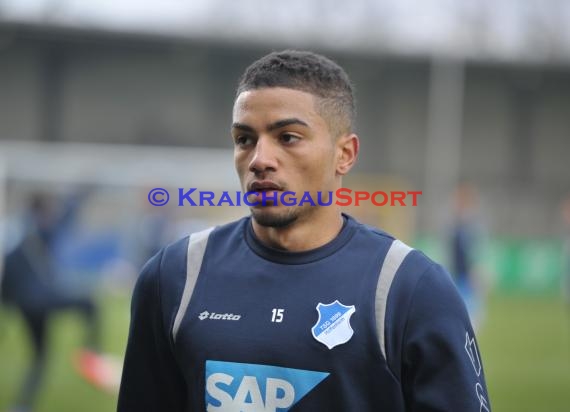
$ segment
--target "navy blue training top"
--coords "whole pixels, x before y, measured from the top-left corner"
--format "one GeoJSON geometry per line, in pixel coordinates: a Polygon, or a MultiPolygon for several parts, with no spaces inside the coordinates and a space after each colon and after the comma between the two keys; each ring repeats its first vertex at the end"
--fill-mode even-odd
{"type": "Polygon", "coordinates": [[[215,229],[196,242],[193,235],[164,248],[144,266],[134,291],[131,309],[131,322],[118,404],[118,412],[169,411],[279,412],[284,411],[369,412],[429,411],[478,412],[490,410],[484,376],[474,334],[466,310],[447,272],[420,252],[409,248],[386,233],[366,226],[345,215],[345,224],[338,236],[326,245],[307,252],[290,252],[267,247],[256,238],[248,217],[215,229]]]}

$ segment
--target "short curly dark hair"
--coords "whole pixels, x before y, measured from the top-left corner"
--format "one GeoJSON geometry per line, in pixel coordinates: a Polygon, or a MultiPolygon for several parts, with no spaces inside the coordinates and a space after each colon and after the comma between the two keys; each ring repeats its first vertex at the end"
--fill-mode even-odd
{"type": "Polygon", "coordinates": [[[293,89],[310,93],[317,97],[317,111],[328,123],[331,131],[336,137],[352,131],[356,113],[355,105],[354,90],[347,73],[338,64],[326,57],[309,51],[286,50],[271,53],[254,62],[246,69],[239,82],[236,94],[236,98],[243,92],[262,88],[281,87],[293,89]]]}

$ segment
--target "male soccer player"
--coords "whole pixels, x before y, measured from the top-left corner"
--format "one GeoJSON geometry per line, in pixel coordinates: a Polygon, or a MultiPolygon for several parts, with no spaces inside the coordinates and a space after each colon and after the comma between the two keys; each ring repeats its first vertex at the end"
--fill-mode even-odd
{"type": "Polygon", "coordinates": [[[484,316],[484,297],[485,293],[483,281],[479,273],[479,257],[483,235],[483,224],[478,205],[478,195],[476,187],[467,182],[463,182],[456,187],[454,195],[454,210],[449,239],[449,245],[451,260],[451,270],[458,290],[466,305],[472,325],[476,331],[481,326],[484,316]]]}
{"type": "Polygon", "coordinates": [[[352,128],[355,109],[351,84],[344,70],[329,59],[311,52],[285,51],[265,56],[246,69],[238,87],[233,112],[232,134],[235,147],[235,164],[244,192],[250,192],[251,216],[189,236],[163,249],[144,266],[133,295],[131,323],[118,406],[119,412],[178,411],[274,412],[283,411],[367,412],[430,411],[477,412],[490,410],[481,361],[467,312],[444,268],[384,232],[360,224],[334,205],[283,205],[276,196],[290,190],[298,195],[308,191],[316,200],[318,192],[334,192],[356,161],[360,143],[352,128]]]}

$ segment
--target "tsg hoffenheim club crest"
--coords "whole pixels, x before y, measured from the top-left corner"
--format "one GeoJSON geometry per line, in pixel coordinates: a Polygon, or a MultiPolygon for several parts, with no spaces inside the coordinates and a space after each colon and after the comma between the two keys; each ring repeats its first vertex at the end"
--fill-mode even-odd
{"type": "Polygon", "coordinates": [[[318,321],[313,327],[311,331],[314,338],[325,345],[330,349],[349,341],[354,333],[350,323],[350,318],[355,312],[355,305],[349,306],[344,305],[336,300],[329,304],[325,304],[319,303],[316,308],[319,315],[318,321]]]}

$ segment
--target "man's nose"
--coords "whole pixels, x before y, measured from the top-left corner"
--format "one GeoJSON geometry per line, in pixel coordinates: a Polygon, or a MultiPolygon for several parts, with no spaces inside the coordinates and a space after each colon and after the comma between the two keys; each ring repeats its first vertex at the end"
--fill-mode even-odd
{"type": "Polygon", "coordinates": [[[277,167],[276,150],[273,143],[269,139],[259,138],[256,144],[255,150],[252,158],[249,165],[249,170],[252,172],[257,173],[270,170],[275,171],[277,167]]]}

